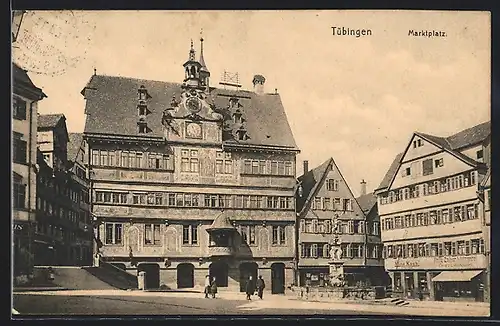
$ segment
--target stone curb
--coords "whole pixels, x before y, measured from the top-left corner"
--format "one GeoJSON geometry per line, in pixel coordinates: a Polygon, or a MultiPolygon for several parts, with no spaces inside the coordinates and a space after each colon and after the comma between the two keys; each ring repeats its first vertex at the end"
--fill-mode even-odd
{"type": "Polygon", "coordinates": [[[63,291],[72,290],[72,289],[61,287],[16,287],[18,288],[13,288],[13,292],[27,292],[46,291],[63,291]]]}
{"type": "MultiPolygon", "coordinates": [[[[402,306],[402,307],[407,308],[432,309],[441,309],[445,308],[450,309],[469,310],[480,309],[490,309],[487,305],[480,304],[474,305],[468,305],[453,307],[453,305],[442,305],[438,302],[430,304],[425,304],[423,305],[418,302],[406,301],[410,304],[402,306]]],[[[361,301],[355,300],[339,300],[335,301],[309,300],[303,300],[296,298],[291,299],[292,300],[302,302],[317,302],[324,303],[347,304],[374,305],[375,306],[383,306],[400,307],[397,305],[389,301],[381,301],[365,300],[361,301]]]]}

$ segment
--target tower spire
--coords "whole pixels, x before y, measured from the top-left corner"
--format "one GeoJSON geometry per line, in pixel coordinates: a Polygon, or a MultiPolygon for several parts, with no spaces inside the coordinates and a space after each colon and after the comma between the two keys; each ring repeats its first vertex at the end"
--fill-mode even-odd
{"type": "Polygon", "coordinates": [[[204,58],[203,49],[203,45],[204,39],[202,35],[203,33],[203,29],[201,29],[200,34],[200,59],[199,61],[202,67],[201,70],[206,71],[208,71],[208,69],[205,62],[204,58]]]}

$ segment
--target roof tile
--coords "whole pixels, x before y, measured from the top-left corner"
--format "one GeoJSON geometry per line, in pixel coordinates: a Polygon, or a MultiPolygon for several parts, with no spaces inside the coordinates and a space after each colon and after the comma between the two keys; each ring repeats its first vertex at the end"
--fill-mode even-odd
{"type": "Polygon", "coordinates": [[[46,115],[39,115],[38,118],[38,129],[46,129],[55,128],[59,122],[62,118],[65,119],[65,116],[62,114],[48,114],[46,115]]]}
{"type": "MultiPolygon", "coordinates": [[[[174,95],[178,97],[181,93],[181,84],[176,83],[112,76],[95,75],[91,78],[84,91],[86,102],[86,114],[85,133],[92,133],[131,136],[129,135],[139,135],[137,125],[138,118],[137,111],[137,90],[143,84],[152,98],[147,100],[148,110],[152,113],[145,117],[151,132],[145,136],[156,137],[163,137],[163,128],[161,121],[163,111],[169,107],[171,100],[174,95]]],[[[241,142],[256,145],[281,146],[296,149],[296,144],[280,97],[276,94],[265,94],[261,95],[248,91],[238,91],[219,89],[214,88],[209,96],[218,108],[224,108],[228,107],[230,96],[239,96],[243,111],[247,120],[246,127],[250,139],[241,142]]]]}

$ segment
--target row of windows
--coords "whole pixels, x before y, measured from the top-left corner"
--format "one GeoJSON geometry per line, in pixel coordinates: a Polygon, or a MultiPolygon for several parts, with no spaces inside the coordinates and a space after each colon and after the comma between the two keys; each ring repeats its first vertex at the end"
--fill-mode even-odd
{"type": "Polygon", "coordinates": [[[453,256],[471,255],[478,254],[483,254],[485,249],[484,244],[484,239],[480,238],[475,239],[445,242],[425,243],[427,242],[395,245],[388,245],[384,246],[383,253],[383,258],[407,258],[430,257],[453,256]]]}
{"type": "Polygon", "coordinates": [[[458,206],[442,209],[404,215],[405,216],[397,216],[385,218],[382,219],[382,229],[386,230],[433,225],[444,224],[470,220],[479,218],[478,203],[458,206]]]}
{"type": "Polygon", "coordinates": [[[327,197],[315,197],[311,207],[314,210],[321,210],[344,211],[353,211],[352,199],[331,198],[327,197]]]}
{"type": "MultiPolygon", "coordinates": [[[[105,223],[105,244],[110,245],[119,245],[123,244],[123,223],[105,223]]],[[[161,224],[145,224],[144,235],[144,244],[149,245],[161,245],[161,224]]],[[[198,245],[198,224],[184,224],[182,234],[182,245],[198,245]]],[[[255,229],[255,225],[240,225],[239,230],[244,242],[253,246],[256,242],[255,229]]],[[[272,243],[278,245],[286,245],[286,234],[285,226],[277,225],[272,225],[272,243]]],[[[213,244],[212,240],[208,241],[213,244]]]]}
{"type": "Polygon", "coordinates": [[[243,171],[244,174],[275,175],[281,175],[294,176],[293,163],[290,161],[280,161],[258,160],[244,160],[243,171]]]}
{"type": "Polygon", "coordinates": [[[387,196],[382,196],[380,200],[380,205],[389,204],[395,202],[429,195],[438,194],[444,192],[452,191],[471,186],[476,184],[477,180],[477,171],[471,171],[469,172],[446,178],[408,187],[390,191],[387,196]]]}
{"type": "Polygon", "coordinates": [[[66,185],[58,184],[54,178],[41,176],[38,179],[38,189],[41,190],[42,186],[51,189],[57,195],[62,195],[70,198],[73,202],[78,203],[82,202],[89,203],[89,196],[88,191],[82,189],[76,190],[66,185]]]}
{"type": "Polygon", "coordinates": [[[339,220],[337,225],[334,221],[328,220],[311,219],[307,220],[301,219],[300,222],[300,231],[304,233],[330,233],[351,234],[364,234],[379,235],[379,222],[373,222],[371,223],[363,221],[353,220],[347,221],[343,220],[341,221],[339,220]],[[340,230],[334,230],[337,226],[340,230]]]}
{"type": "Polygon", "coordinates": [[[57,205],[38,197],[37,200],[37,209],[44,212],[49,215],[57,217],[57,218],[66,219],[75,224],[79,221],[88,224],[90,223],[89,213],[84,211],[76,212],[72,210],[62,207],[58,207],[57,205]]]}
{"type": "MultiPolygon", "coordinates": [[[[350,243],[346,244],[341,244],[341,249],[342,251],[341,258],[364,258],[366,255],[366,258],[374,258],[376,259],[381,258],[381,245],[375,244],[369,244],[366,246],[362,243],[350,243]]],[[[330,246],[328,243],[300,243],[300,252],[301,258],[330,258],[330,252],[329,254],[330,246]]]]}
{"type": "Polygon", "coordinates": [[[131,193],[133,194],[116,192],[96,191],[96,203],[106,203],[123,204],[144,205],[178,207],[208,207],[215,208],[220,207],[227,208],[284,209],[293,209],[294,202],[293,197],[271,196],[235,195],[204,194],[182,193],[131,193]]]}
{"type": "Polygon", "coordinates": [[[91,153],[91,164],[95,166],[114,166],[128,168],[144,168],[166,170],[174,170],[172,155],[159,153],[149,152],[144,153],[135,151],[120,151],[120,152],[112,150],[98,150],[94,149],[91,153]]]}
{"type": "Polygon", "coordinates": [[[56,238],[62,240],[72,242],[76,240],[77,238],[77,232],[73,231],[68,231],[61,227],[46,223],[37,222],[37,233],[56,238]]]}
{"type": "MultiPolygon", "coordinates": [[[[439,159],[434,159],[434,166],[433,163],[433,159],[427,159],[423,161],[422,162],[422,166],[423,176],[433,174],[433,168],[439,168],[444,167],[444,162],[443,158],[437,158],[439,159]]],[[[413,162],[410,167],[403,168],[401,171],[402,175],[402,177],[405,177],[418,174],[418,172],[416,171],[411,171],[419,168],[415,165],[419,162],[413,162]]]]}

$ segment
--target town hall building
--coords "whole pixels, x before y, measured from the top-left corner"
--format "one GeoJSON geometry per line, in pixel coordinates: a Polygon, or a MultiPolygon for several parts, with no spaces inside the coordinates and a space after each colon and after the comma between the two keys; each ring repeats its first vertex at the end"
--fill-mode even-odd
{"type": "Polygon", "coordinates": [[[97,253],[102,259],[133,274],[146,271],[146,287],[188,288],[203,285],[206,276],[216,277],[217,286],[242,289],[248,277],[262,275],[268,288],[274,293],[281,293],[294,281],[295,265],[295,169],[297,149],[279,93],[264,93],[265,77],[255,74],[253,91],[216,88],[209,83],[210,73],[203,58],[203,38],[199,55],[196,59],[192,41],[188,59],[183,66],[185,77],[182,83],[178,83],[99,75],[94,74],[81,92],[86,101],[84,137],[88,145],[92,213],[96,224],[97,253]]]}

